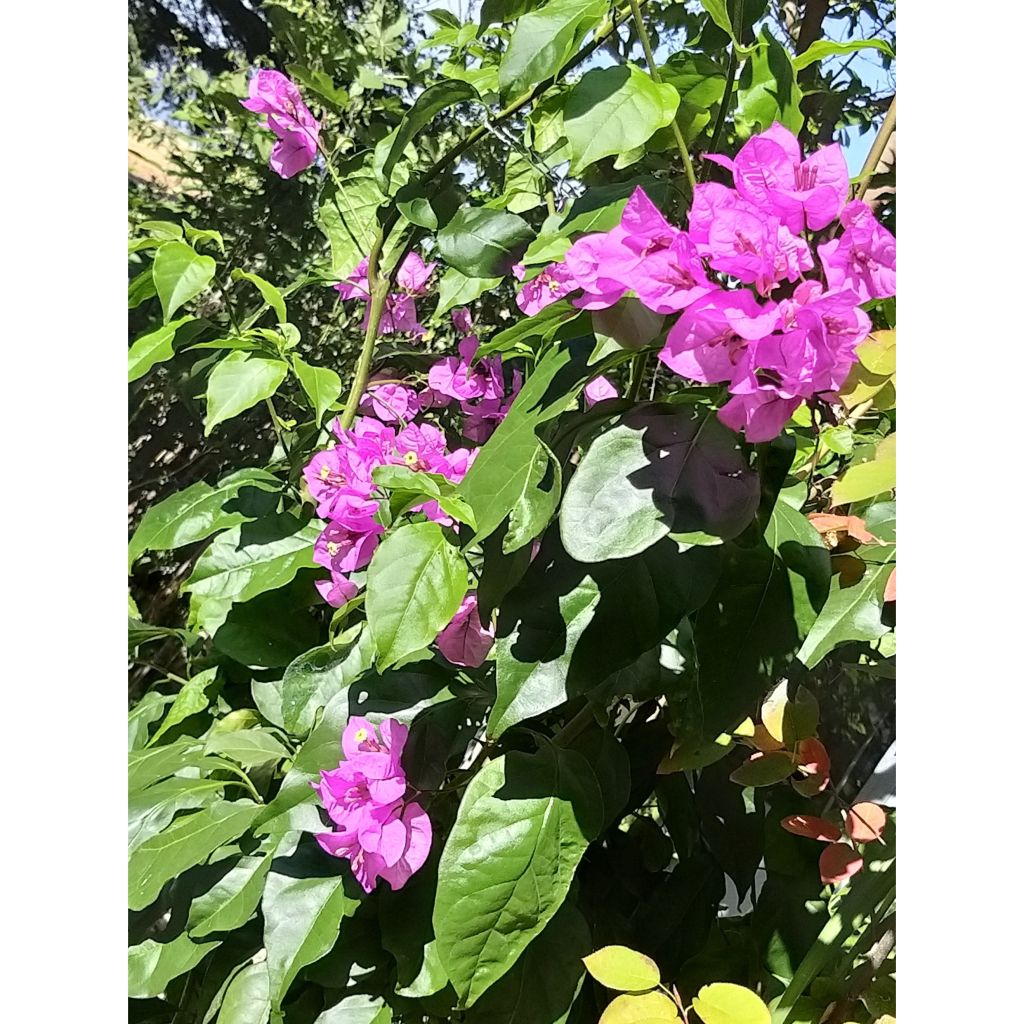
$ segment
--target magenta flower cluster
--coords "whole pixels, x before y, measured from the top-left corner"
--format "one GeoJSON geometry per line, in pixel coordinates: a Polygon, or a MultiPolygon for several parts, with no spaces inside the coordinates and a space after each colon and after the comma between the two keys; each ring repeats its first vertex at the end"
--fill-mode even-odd
{"type": "Polygon", "coordinates": [[[401,763],[401,755],[408,736],[408,728],[393,719],[383,719],[379,732],[366,717],[352,717],[343,732],[341,743],[345,758],[336,769],[321,772],[320,782],[312,784],[334,826],[333,830],[316,836],[318,843],[329,855],[348,859],[354,875],[366,892],[371,892],[382,877],[395,890],[400,889],[425,862],[430,850],[432,829],[429,817],[419,804],[407,799],[408,784],[401,763]]]}
{"type": "Polygon", "coordinates": [[[530,316],[554,301],[571,296],[577,308],[606,309],[630,292],[656,314],[682,314],[670,329],[659,359],[677,374],[700,383],[726,383],[731,397],[718,413],[723,422],[755,443],[776,437],[800,403],[819,394],[829,399],[842,386],[856,358],[855,349],[872,327],[861,303],[895,295],[895,240],[863,201],[847,202],[848,174],[839,145],[830,145],[804,159],[797,138],[777,124],[746,142],[733,161],[722,156],[708,157],[732,171],[734,188],[715,183],[697,185],[685,231],[670,225],[641,189],[636,189],[615,229],[579,238],[567,251],[562,262],[550,265],[524,284],[516,299],[521,310],[530,316]],[[827,228],[839,217],[840,236],[815,242],[811,234],[827,228]]]}
{"type": "MultiPolygon", "coordinates": [[[[314,561],[330,570],[330,579],[316,582],[319,592],[332,606],[341,607],[353,598],[360,588],[348,576],[367,565],[385,529],[376,517],[379,505],[372,473],[378,466],[393,465],[441,475],[453,483],[461,482],[476,452],[464,448],[448,451],[444,431],[429,423],[409,424],[398,431],[370,417],[359,417],[351,430],[345,430],[335,421],[333,429],[337,442],[314,456],[304,469],[305,480],[320,517],[328,524],[314,545],[314,561]]],[[[442,512],[436,501],[430,500],[415,508],[429,518],[445,525],[452,525],[453,520],[442,512]]]]}
{"type": "MultiPolygon", "coordinates": [[[[425,329],[418,321],[414,297],[425,293],[427,283],[437,264],[432,262],[426,265],[418,254],[410,253],[403,262],[396,276],[399,291],[387,295],[378,330],[379,334],[407,333],[417,337],[425,334],[425,329]]],[[[358,298],[366,301],[363,330],[369,325],[369,309],[368,258],[363,258],[349,278],[334,287],[344,299],[358,298]]]]}
{"type": "Polygon", "coordinates": [[[249,98],[240,104],[248,110],[267,115],[267,126],[277,137],[270,159],[270,167],[283,178],[288,179],[315,163],[319,141],[320,125],[305,105],[298,89],[288,77],[275,70],[259,70],[249,81],[249,98]]]}

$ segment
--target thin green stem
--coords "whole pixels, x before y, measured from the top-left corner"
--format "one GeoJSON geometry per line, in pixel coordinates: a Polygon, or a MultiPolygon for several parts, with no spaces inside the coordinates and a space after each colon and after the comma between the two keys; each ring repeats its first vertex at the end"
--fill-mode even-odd
{"type": "Polygon", "coordinates": [[[289,455],[289,449],[284,439],[281,420],[278,414],[272,398],[268,397],[265,401],[267,407],[270,415],[271,423],[278,441],[286,457],[289,455]]]}
{"type": "MultiPolygon", "coordinates": [[[[643,21],[638,0],[630,0],[630,5],[632,16],[644,53],[650,76],[654,82],[660,84],[661,80],[654,58],[649,36],[643,21]]],[[[674,115],[671,121],[671,126],[689,184],[692,192],[696,185],[696,180],[692,163],[684,137],[674,115]]]]}
{"type": "Polygon", "coordinates": [[[629,382],[627,396],[628,400],[634,403],[638,401],[641,386],[648,362],[648,352],[644,351],[636,355],[631,365],[629,382]]]}

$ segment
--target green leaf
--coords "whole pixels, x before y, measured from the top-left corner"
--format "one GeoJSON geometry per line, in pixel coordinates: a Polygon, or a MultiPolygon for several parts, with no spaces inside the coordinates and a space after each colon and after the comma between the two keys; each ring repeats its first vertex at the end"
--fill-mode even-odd
{"type": "Polygon", "coordinates": [[[610,945],[602,948],[583,959],[588,972],[601,984],[607,988],[622,992],[643,992],[660,984],[660,972],[656,963],[650,958],[630,948],[619,945],[610,945]]]}
{"type": "Polygon", "coordinates": [[[439,253],[445,262],[467,277],[489,278],[506,276],[536,234],[526,221],[516,215],[483,207],[466,207],[455,214],[437,235],[439,253]]]}
{"type": "Polygon", "coordinates": [[[271,731],[260,728],[241,730],[215,734],[206,741],[205,753],[220,755],[236,761],[245,768],[280,760],[289,756],[289,752],[271,731]]]}
{"type": "Polygon", "coordinates": [[[526,949],[509,972],[491,986],[465,1015],[466,1024],[563,1024],[585,978],[581,960],[591,945],[590,932],[586,919],[572,903],[565,903],[526,949]]]}
{"type": "Polygon", "coordinates": [[[624,153],[642,145],[658,130],[671,124],[679,102],[679,96],[673,85],[655,83],[648,74],[631,65],[592,69],[573,87],[564,111],[564,125],[572,156],[572,171],[577,173],[593,163],[605,157],[624,153]]]}
{"type": "Polygon", "coordinates": [[[337,175],[342,185],[329,184],[324,191],[317,218],[318,225],[330,242],[332,263],[331,272],[339,281],[347,278],[368,252],[377,228],[376,214],[385,197],[377,185],[369,157],[360,157],[342,163],[337,166],[337,175]]]}
{"type": "Polygon", "coordinates": [[[260,276],[236,268],[232,273],[232,280],[245,280],[255,285],[267,306],[274,310],[279,324],[285,324],[288,319],[285,300],[280,290],[260,276]]]}
{"type": "Polygon", "coordinates": [[[570,58],[584,38],[602,19],[606,12],[606,4],[601,0],[552,0],[540,9],[523,15],[517,22],[510,41],[499,66],[499,83],[502,93],[517,97],[532,86],[557,73],[570,58]]]}
{"type": "Polygon", "coordinates": [[[458,306],[467,305],[487,292],[491,291],[501,283],[502,277],[468,277],[453,268],[449,268],[440,278],[438,306],[431,320],[438,323],[445,313],[458,306]]]}
{"type": "Polygon", "coordinates": [[[187,933],[196,938],[218,932],[229,932],[242,927],[255,913],[260,902],[277,843],[276,839],[267,842],[267,851],[259,856],[242,856],[211,888],[194,899],[190,905],[187,924],[187,933]]]}
{"type": "Polygon", "coordinates": [[[587,379],[585,357],[573,357],[567,347],[557,347],[549,351],[537,365],[513,403],[508,414],[482,448],[459,488],[460,495],[473,507],[477,525],[473,541],[481,541],[495,530],[514,507],[526,488],[534,465],[538,443],[535,431],[540,424],[560,414],[573,400],[587,379]]]}
{"type": "Polygon", "coordinates": [[[215,426],[230,419],[273,395],[287,375],[288,364],[283,359],[269,358],[243,351],[234,351],[217,363],[210,375],[206,391],[207,411],[204,427],[204,436],[209,436],[215,426]]]}
{"type": "Polygon", "coordinates": [[[448,541],[439,525],[431,521],[401,527],[386,538],[376,551],[368,572],[366,607],[367,620],[377,650],[379,667],[384,668],[429,645],[454,616],[468,588],[468,577],[465,561],[458,549],[448,541]]]}
{"type": "Polygon", "coordinates": [[[587,563],[625,557],[644,550],[669,533],[703,532],[728,539],[736,536],[751,522],[759,500],[758,476],[749,469],[732,432],[720,424],[713,410],[696,410],[667,405],[649,405],[631,409],[617,426],[597,438],[588,450],[566,490],[560,515],[561,533],[567,551],[572,557],[587,563]]]}
{"type": "Polygon", "coordinates": [[[543,4],[543,0],[484,0],[480,12],[479,25],[482,30],[492,24],[497,24],[513,22],[527,12],[543,4]]]}
{"type": "Polygon", "coordinates": [[[229,475],[213,486],[203,482],[198,482],[152,506],[145,513],[129,543],[129,567],[146,552],[172,550],[204,539],[219,530],[250,521],[266,511],[266,498],[276,504],[276,495],[258,494],[280,488],[281,482],[269,472],[255,468],[244,468],[229,475]],[[264,498],[263,508],[254,503],[257,497],[264,498]]]}
{"type": "Polygon", "coordinates": [[[538,441],[538,445],[527,475],[523,482],[523,489],[516,498],[509,512],[509,527],[502,544],[504,553],[511,553],[526,545],[542,533],[554,514],[561,496],[561,464],[552,451],[542,442],[538,441]],[[542,486],[550,474],[550,481],[546,490],[542,486]]]}
{"type": "Polygon", "coordinates": [[[576,867],[601,825],[602,805],[599,786],[584,758],[574,752],[547,745],[533,756],[514,751],[487,764],[469,783],[441,857],[433,917],[438,953],[462,1004],[470,1007],[487,989],[509,971],[534,936],[538,935],[564,901],[576,867]]]}
{"type": "MultiPolygon", "coordinates": [[[[140,698],[138,702],[130,709],[128,716],[128,748],[130,752],[145,746],[149,736],[149,727],[161,718],[167,705],[173,701],[173,695],[164,695],[154,690],[150,690],[140,698]]],[[[129,619],[129,630],[133,620],[129,619]]]]}
{"type": "Polygon", "coordinates": [[[152,267],[150,266],[130,279],[128,285],[127,306],[129,310],[136,308],[144,302],[156,295],[156,288],[153,280],[152,267]]]}
{"type": "Polygon", "coordinates": [[[175,311],[203,291],[213,279],[216,269],[216,262],[212,257],[200,255],[189,245],[180,241],[168,241],[157,250],[152,267],[152,279],[163,310],[165,324],[169,322],[175,311]]]}
{"type": "Polygon", "coordinates": [[[672,999],[660,992],[650,992],[643,994],[625,994],[617,997],[610,1002],[601,1017],[601,1024],[659,1024],[659,1022],[676,1022],[680,1021],[678,1009],[672,999]]]}
{"type": "Polygon", "coordinates": [[[725,982],[717,982],[702,987],[693,1001],[693,1008],[706,1024],[770,1024],[771,1015],[765,1003],[754,993],[742,986],[725,982]]]}
{"type": "Polygon", "coordinates": [[[128,997],[136,999],[153,998],[163,993],[173,979],[191,970],[208,954],[222,944],[219,940],[195,944],[187,934],[182,933],[171,941],[163,943],[150,939],[128,949],[128,997]]]}
{"type": "Polygon", "coordinates": [[[270,1014],[270,1001],[269,978],[267,962],[263,960],[257,963],[250,963],[234,976],[225,992],[219,1013],[216,1019],[217,1024],[267,1024],[270,1014]]]}
{"type": "Polygon", "coordinates": [[[793,58],[793,65],[796,71],[802,70],[815,62],[831,56],[857,52],[863,49],[870,48],[879,50],[891,57],[896,56],[887,42],[880,39],[836,41],[819,39],[812,43],[803,53],[799,54],[793,58]]]}
{"type": "Polygon", "coordinates": [[[284,726],[292,733],[305,734],[312,728],[317,714],[334,697],[369,669],[372,660],[373,646],[370,630],[358,623],[334,642],[304,653],[286,668],[281,685],[281,703],[284,726]]]}
{"type": "Polygon", "coordinates": [[[727,0],[700,0],[702,6],[707,11],[713,22],[727,34],[735,45],[739,46],[740,42],[734,30],[728,8],[727,0]]]}
{"type": "Polygon", "coordinates": [[[755,754],[732,772],[729,777],[732,782],[745,787],[760,787],[773,785],[790,777],[796,769],[792,754],[785,751],[777,751],[759,755],[755,754]]]}
{"type": "Polygon", "coordinates": [[[194,246],[208,242],[212,242],[217,245],[222,255],[225,255],[225,247],[223,237],[220,232],[210,229],[199,229],[194,227],[187,221],[183,221],[184,235],[188,242],[194,246]]]}
{"type": "Polygon", "coordinates": [[[297,355],[292,355],[292,363],[298,380],[314,411],[314,421],[318,426],[322,423],[324,415],[339,399],[342,388],[341,378],[337,373],[329,368],[312,366],[297,355]]]}
{"type": "Polygon", "coordinates": [[[226,618],[213,637],[214,648],[250,668],[283,668],[301,653],[322,641],[322,628],[318,617],[310,612],[309,605],[315,598],[310,579],[304,574],[291,583],[232,607],[226,618]]]}
{"type": "MultiPolygon", "coordinates": [[[[192,810],[206,806],[222,795],[226,782],[219,780],[171,777],[129,794],[128,811],[128,849],[129,855],[150,838],[163,831],[170,823],[179,810],[192,810]]],[[[172,767],[178,768],[182,765],[180,760],[172,767]]]]}
{"type": "Polygon", "coordinates": [[[863,577],[851,586],[840,588],[838,575],[833,582],[833,589],[798,653],[799,659],[809,668],[816,666],[829,652],[841,644],[850,641],[874,641],[889,630],[882,620],[884,590],[892,569],[890,564],[895,557],[895,546],[889,545],[884,547],[871,546],[868,550],[876,554],[880,561],[867,564],[863,577]]]}
{"type": "Polygon", "coordinates": [[[392,1024],[393,1012],[380,996],[373,996],[362,994],[355,994],[341,998],[341,1001],[330,1007],[317,1016],[313,1024],[392,1024]]]}
{"type": "Polygon", "coordinates": [[[303,843],[292,857],[275,859],[267,878],[262,903],[265,924],[264,933],[272,1008],[278,1012],[292,982],[303,967],[316,961],[330,950],[337,940],[341,921],[355,912],[360,902],[345,894],[344,879],[351,874],[336,861],[324,854],[316,844],[303,843]]]}
{"type": "Polygon", "coordinates": [[[896,461],[895,434],[890,434],[879,445],[874,459],[852,465],[832,487],[832,501],[834,505],[846,504],[875,496],[892,490],[896,485],[896,461]]]}
{"type": "Polygon", "coordinates": [[[165,883],[189,868],[204,861],[220,846],[237,838],[246,831],[261,808],[249,801],[223,802],[179,819],[163,832],[147,840],[136,849],[129,860],[129,909],[142,910],[156,899],[165,883]]]}
{"type": "Polygon", "coordinates": [[[460,103],[479,99],[476,89],[466,81],[439,81],[422,91],[411,108],[405,114],[394,137],[377,179],[379,185],[385,191],[389,190],[394,167],[404,153],[406,148],[440,111],[460,103]]]}
{"type": "MultiPolygon", "coordinates": [[[[775,505],[765,533],[766,542],[784,564],[788,575],[794,615],[800,636],[806,636],[828,597],[830,574],[830,558],[818,532],[796,506],[787,501],[784,491],[775,505]]],[[[801,503],[807,492],[801,486],[796,500],[801,503]]]]}
{"type": "Polygon", "coordinates": [[[192,715],[203,711],[210,704],[210,696],[208,692],[215,682],[218,668],[214,667],[200,672],[187,681],[176,696],[172,705],[163,721],[149,742],[154,744],[157,739],[170,729],[192,715]]]}
{"type": "Polygon", "coordinates": [[[792,750],[798,741],[813,737],[816,733],[819,721],[819,705],[813,694],[802,685],[797,688],[794,701],[789,699],[788,692],[788,681],[782,680],[764,701],[761,708],[761,720],[770,736],[792,750]]]}
{"type": "Polygon", "coordinates": [[[316,93],[338,107],[343,108],[348,103],[349,95],[346,90],[335,86],[332,78],[324,72],[296,64],[289,64],[285,66],[289,75],[297,82],[306,88],[316,93]]]}
{"type": "Polygon", "coordinates": [[[171,359],[174,353],[173,341],[178,328],[184,324],[196,320],[191,316],[186,316],[159,327],[136,339],[130,347],[128,353],[128,379],[129,383],[142,377],[156,364],[171,359]]]}
{"type": "Polygon", "coordinates": [[[730,732],[743,718],[753,713],[755,703],[773,686],[788,667],[802,640],[796,618],[789,574],[781,558],[763,542],[754,548],[744,549],[730,544],[725,546],[725,568],[706,604],[698,611],[694,625],[694,641],[699,672],[700,717],[697,724],[704,739],[713,739],[723,732],[730,732]]]}
{"type": "Polygon", "coordinates": [[[314,567],[313,546],[322,529],[317,521],[304,524],[289,513],[281,514],[233,527],[219,535],[199,558],[191,574],[181,587],[183,593],[191,593],[190,620],[212,636],[223,624],[232,606],[288,584],[301,569],[314,567]]]}
{"type": "Polygon", "coordinates": [[[802,93],[796,82],[796,74],[790,55],[766,28],[762,28],[755,52],[741,72],[738,85],[735,119],[739,137],[743,138],[768,129],[776,120],[795,134],[801,130],[804,118],[800,110],[802,93]]]}
{"type": "Polygon", "coordinates": [[[497,739],[510,727],[560,705],[570,697],[566,687],[570,663],[578,640],[593,617],[600,595],[598,585],[586,575],[567,595],[557,597],[557,614],[551,615],[553,609],[545,608],[548,613],[540,622],[517,623],[512,632],[499,638],[496,643],[497,695],[488,721],[487,732],[489,740],[497,739]],[[550,628],[553,620],[558,628],[550,628]]]}

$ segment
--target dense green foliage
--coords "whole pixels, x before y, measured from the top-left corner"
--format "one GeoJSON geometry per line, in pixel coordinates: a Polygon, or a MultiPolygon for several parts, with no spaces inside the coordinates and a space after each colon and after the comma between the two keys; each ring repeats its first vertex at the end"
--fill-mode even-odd
{"type": "MultiPolygon", "coordinates": [[[[465,22],[446,10],[410,11],[392,0],[197,3],[197,22],[160,0],[133,0],[129,96],[133,136],[170,152],[161,177],[129,183],[129,375],[132,445],[129,629],[129,1019],[202,1024],[445,1022],[543,1024],[701,1019],[706,1024],[868,1024],[894,1013],[895,819],[878,824],[857,796],[895,732],[895,299],[867,302],[872,328],[840,393],[800,405],[777,439],[749,444],[717,418],[725,388],[688,382],[656,360],[671,323],[628,296],[606,310],[580,310],[563,298],[528,316],[517,309],[517,263],[532,277],[584,235],[612,230],[639,185],[673,224],[685,224],[697,179],[729,181],[703,153],[730,153],[779,121],[811,151],[859,128],[880,126],[893,90],[866,84],[857,69],[891,67],[893,4],[859,2],[484,0],[465,22]],[[482,357],[502,356],[505,385],[524,383],[463,477],[429,472],[413,460],[373,469],[383,541],[354,578],[360,593],[336,610],[321,600],[314,544],[324,527],[303,468],[330,443],[335,416],[348,428],[372,375],[426,389],[428,369],[457,348],[456,309],[470,309],[482,357]],[[401,765],[434,830],[428,859],[402,887],[363,892],[346,860],[328,857],[313,838],[328,827],[312,784],[339,763],[341,734],[354,715],[410,726],[401,765]],[[305,172],[284,180],[268,166],[274,136],[242,105],[253,66],[286,70],[321,125],[319,157],[305,172]],[[412,250],[441,265],[418,299],[424,336],[377,335],[375,317],[412,250]],[[495,630],[492,652],[479,665],[451,662],[434,642],[470,591],[495,630]],[[333,290],[369,255],[370,316],[333,290]],[[817,839],[863,858],[862,870],[825,869],[817,839]],[[592,403],[583,388],[608,375],[621,395],[592,403]]],[[[475,442],[453,405],[424,412],[461,445],[475,442]]],[[[882,223],[895,230],[893,196],[870,196],[882,223]]],[[[852,167],[853,190],[892,183],[852,167]]]]}

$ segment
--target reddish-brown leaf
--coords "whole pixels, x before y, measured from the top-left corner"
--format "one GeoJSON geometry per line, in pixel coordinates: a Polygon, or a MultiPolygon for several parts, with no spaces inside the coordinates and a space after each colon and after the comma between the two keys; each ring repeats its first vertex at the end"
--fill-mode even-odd
{"type": "Polygon", "coordinates": [[[825,884],[837,884],[854,876],[863,868],[863,858],[851,847],[842,843],[831,843],[823,851],[819,859],[819,868],[821,880],[825,884]]]}
{"type": "Polygon", "coordinates": [[[879,805],[869,802],[855,804],[846,815],[845,822],[847,834],[856,842],[870,842],[880,838],[886,823],[886,813],[879,805]]]}
{"type": "Polygon", "coordinates": [[[826,749],[819,739],[813,737],[799,742],[796,747],[797,766],[800,777],[796,778],[792,783],[795,790],[802,795],[808,797],[818,794],[826,788],[830,775],[830,759],[826,749]]]}
{"type": "Polygon", "coordinates": [[[835,825],[820,817],[805,815],[792,815],[783,819],[781,823],[784,829],[796,835],[828,843],[834,842],[841,838],[841,830],[835,825]]]}
{"type": "Polygon", "coordinates": [[[827,513],[812,513],[807,517],[812,526],[827,539],[829,534],[839,534],[843,533],[862,543],[887,543],[881,541],[868,531],[864,519],[854,516],[844,516],[827,513]]]}

